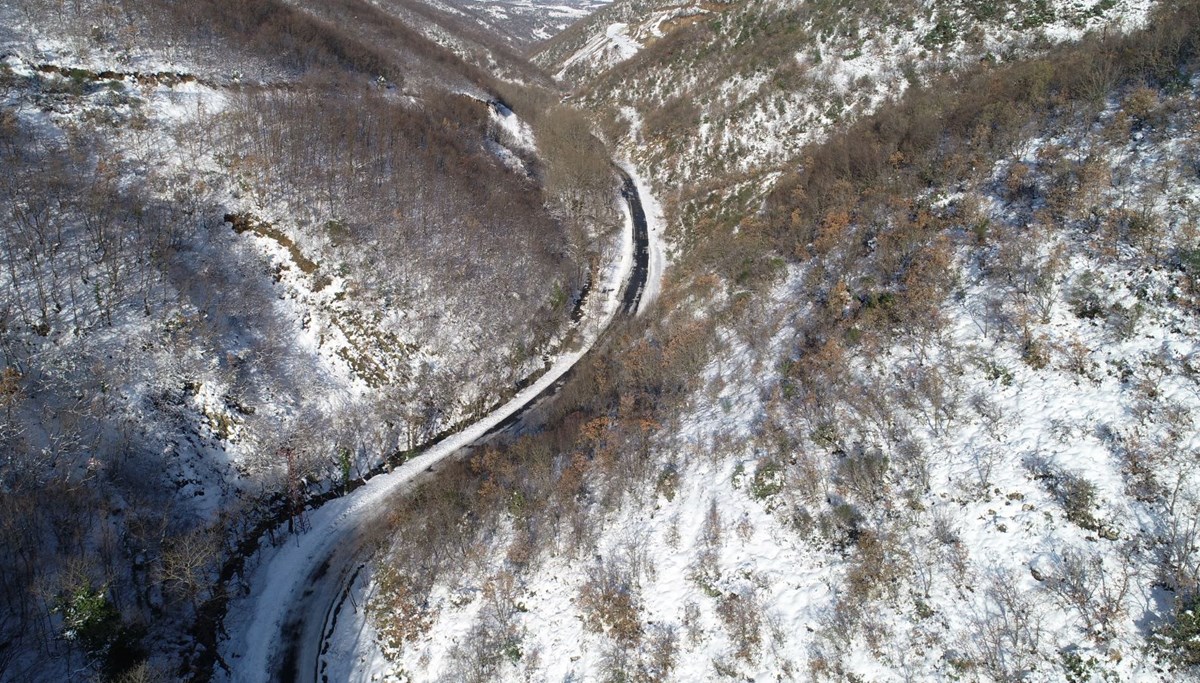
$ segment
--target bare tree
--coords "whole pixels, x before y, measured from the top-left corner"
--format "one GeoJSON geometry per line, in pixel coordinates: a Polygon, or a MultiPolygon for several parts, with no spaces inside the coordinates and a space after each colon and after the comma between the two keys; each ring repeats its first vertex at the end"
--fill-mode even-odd
{"type": "Polygon", "coordinates": [[[1135,575],[1135,569],[1129,558],[1136,549],[1128,545],[1118,555],[1115,570],[1109,571],[1102,555],[1095,551],[1087,552],[1069,548],[1063,551],[1054,575],[1046,579],[1044,586],[1066,607],[1075,609],[1083,619],[1085,628],[1090,636],[1099,640],[1106,640],[1114,636],[1114,624],[1125,616],[1125,600],[1135,575]]]}
{"type": "Polygon", "coordinates": [[[1044,633],[1038,608],[1029,598],[1029,594],[1018,585],[1018,580],[1010,574],[1001,572],[992,575],[985,590],[982,611],[976,616],[966,648],[989,676],[998,681],[1022,681],[1043,654],[1041,650],[1044,633]]]}
{"type": "Polygon", "coordinates": [[[198,602],[211,587],[213,565],[220,555],[220,547],[212,529],[201,528],[185,533],[167,544],[162,556],[161,565],[161,577],[164,584],[170,586],[189,602],[193,610],[197,608],[198,602]]]}

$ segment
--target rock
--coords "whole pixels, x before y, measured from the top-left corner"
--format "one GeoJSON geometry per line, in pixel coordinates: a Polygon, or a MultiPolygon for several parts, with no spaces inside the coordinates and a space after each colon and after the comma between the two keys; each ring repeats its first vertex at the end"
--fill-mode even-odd
{"type": "Polygon", "coordinates": [[[1043,553],[1033,557],[1029,562],[1029,566],[1031,575],[1037,582],[1044,582],[1047,578],[1053,574],[1055,561],[1051,555],[1043,553]]]}

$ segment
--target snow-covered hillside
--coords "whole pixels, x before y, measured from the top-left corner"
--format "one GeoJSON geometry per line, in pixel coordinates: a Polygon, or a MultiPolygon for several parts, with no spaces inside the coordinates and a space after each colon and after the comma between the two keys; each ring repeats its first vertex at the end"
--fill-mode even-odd
{"type": "MultiPolygon", "coordinates": [[[[537,368],[508,346],[535,343],[532,337],[516,335],[509,341],[488,327],[500,322],[530,294],[509,277],[530,276],[538,266],[524,257],[538,254],[535,245],[510,250],[495,282],[485,281],[489,248],[484,238],[456,265],[447,259],[451,249],[436,236],[408,236],[399,246],[406,255],[392,254],[390,245],[380,243],[372,255],[346,250],[355,239],[384,239],[361,231],[366,219],[349,201],[332,197],[331,209],[313,211],[310,196],[290,197],[272,176],[284,168],[264,169],[246,150],[257,149],[258,121],[247,121],[248,107],[285,116],[297,114],[292,103],[269,95],[253,97],[189,76],[114,73],[110,77],[78,68],[47,66],[10,55],[4,63],[11,87],[9,105],[23,111],[12,119],[15,126],[53,139],[92,117],[111,125],[106,156],[118,183],[148,184],[162,201],[186,199],[197,220],[193,235],[181,238],[192,280],[218,274],[228,258],[241,258],[252,277],[241,286],[247,329],[232,322],[239,314],[224,304],[198,301],[182,283],[170,283],[154,294],[166,310],[145,302],[146,315],[211,335],[220,353],[261,355],[264,345],[281,345],[272,354],[279,365],[310,368],[301,378],[313,386],[268,389],[270,377],[238,379],[223,362],[207,368],[200,348],[191,365],[166,376],[154,361],[143,378],[121,389],[131,411],[174,383],[195,386],[181,406],[202,423],[212,422],[212,433],[244,468],[263,444],[247,432],[251,424],[276,417],[370,411],[379,389],[389,385],[402,394],[425,395],[441,416],[425,430],[425,437],[460,419],[504,386],[537,368]],[[453,380],[471,365],[475,382],[463,386],[453,380]],[[472,269],[472,279],[447,289],[458,281],[463,268],[472,269]],[[499,383],[487,380],[491,366],[499,383]]],[[[77,354],[63,335],[92,334],[91,324],[76,317],[72,326],[59,325],[63,312],[46,319],[49,338],[63,353],[77,354]]],[[[515,156],[497,141],[496,150],[506,160],[515,156]]],[[[128,321],[153,337],[153,326],[128,321]]],[[[536,307],[552,297],[533,292],[536,307]]],[[[408,186],[415,194],[435,190],[431,187],[408,186]]],[[[220,277],[235,280],[240,276],[228,271],[220,277]]],[[[379,106],[367,97],[359,106],[379,106]]],[[[536,314],[516,313],[522,322],[536,314]]]]}
{"type": "MultiPolygon", "coordinates": [[[[1200,403],[1197,230],[1200,213],[1200,85],[1192,47],[1185,47],[1091,103],[1071,99],[1067,65],[1040,71],[1056,96],[1037,95],[1044,108],[996,114],[991,131],[949,129],[961,109],[938,110],[931,93],[908,104],[946,132],[882,154],[875,181],[864,158],[803,184],[787,178],[762,212],[686,256],[693,279],[666,289],[657,324],[649,324],[594,370],[593,392],[614,392],[592,413],[582,397],[563,410],[567,427],[478,457],[470,469],[476,483],[436,486],[428,496],[468,495],[476,515],[457,517],[449,529],[404,510],[392,557],[377,568],[363,637],[381,643],[385,657],[363,640],[364,673],[390,680],[767,680],[1197,681],[1197,595],[1200,590],[1200,403]],[[670,374],[704,357],[686,391],[670,374]],[[425,554],[415,545],[423,534],[436,534],[442,551],[425,554]],[[711,330],[711,346],[697,353],[695,330],[711,330]],[[801,215],[791,209],[825,202],[827,214],[801,215]],[[771,237],[792,250],[777,258],[764,246],[771,237]]],[[[859,147],[867,155],[878,134],[919,123],[885,109],[829,148],[809,147],[812,167],[859,147]]],[[[1008,78],[1024,87],[1037,67],[994,74],[998,94],[1008,78]]],[[[1177,26],[1173,38],[1194,47],[1194,35],[1177,26]]],[[[1058,52],[1053,58],[1069,65],[1082,53],[1058,52]]],[[[1145,34],[1123,49],[1149,49],[1145,34]]]]}
{"type": "MultiPolygon", "coordinates": [[[[616,220],[616,188],[611,177],[585,222],[545,186],[564,165],[544,154],[530,125],[497,104],[494,75],[422,35],[433,24],[464,52],[490,46],[422,14],[412,22],[369,3],[224,2],[30,2],[0,2],[0,270],[0,524],[6,556],[0,563],[0,680],[108,679],[129,669],[167,667],[199,676],[227,586],[254,545],[281,520],[295,521],[310,496],[328,495],[383,463],[487,410],[539,375],[567,343],[574,308],[616,220]]],[[[521,61],[498,48],[485,59],[501,71],[521,61]]]]}
{"type": "Polygon", "coordinates": [[[0,0],[0,681],[271,680],[288,672],[332,680],[404,681],[1200,681],[1200,0],[614,0],[71,0],[0,0]]]}
{"type": "MultiPolygon", "coordinates": [[[[985,61],[1000,63],[1034,55],[1055,44],[1076,40],[1087,32],[1127,31],[1145,24],[1150,0],[1081,3],[1074,0],[1020,1],[989,3],[931,0],[894,3],[758,0],[742,3],[622,1],[609,6],[549,42],[534,59],[576,89],[582,100],[641,134],[627,137],[624,143],[640,166],[653,171],[652,181],[659,194],[673,200],[672,212],[710,215],[730,206],[737,212],[748,210],[808,145],[936,75],[985,61]]],[[[685,230],[677,221],[672,230],[685,230]]]]}
{"type": "Polygon", "coordinates": [[[448,4],[478,16],[481,23],[494,26],[500,34],[509,38],[513,44],[519,47],[526,47],[549,39],[608,4],[610,0],[446,0],[448,4]]]}

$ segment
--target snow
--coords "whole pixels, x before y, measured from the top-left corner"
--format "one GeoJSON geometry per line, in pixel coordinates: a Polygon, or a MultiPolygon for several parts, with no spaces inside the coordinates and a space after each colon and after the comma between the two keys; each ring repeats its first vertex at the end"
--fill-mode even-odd
{"type": "Polygon", "coordinates": [[[526,122],[517,117],[513,111],[506,106],[498,104],[489,108],[491,118],[508,134],[510,138],[519,149],[532,152],[536,150],[536,143],[531,126],[526,122]]]}
{"type": "MultiPolygon", "coordinates": [[[[664,458],[675,458],[683,477],[674,501],[660,497],[633,503],[602,521],[603,532],[594,554],[601,559],[644,553],[651,568],[636,577],[643,624],[678,624],[682,651],[670,680],[712,680],[715,661],[734,668],[744,680],[775,681],[782,671],[800,671],[831,634],[828,620],[836,605],[847,560],[803,539],[767,504],[752,499],[747,490],[756,455],[739,444],[750,440],[765,410],[750,369],[756,351],[736,342],[709,368],[709,376],[723,378],[725,386],[713,400],[699,401],[664,458]],[[741,663],[732,654],[736,648],[697,573],[697,559],[705,548],[701,530],[711,504],[721,512],[724,539],[715,562],[718,593],[752,595],[763,618],[761,654],[741,663]],[[700,608],[695,626],[682,627],[689,604],[700,608]],[[692,627],[699,634],[696,643],[683,634],[692,627]]],[[[1033,595],[1038,585],[1029,572],[1031,566],[1050,576],[1065,548],[1118,547],[1115,543],[1085,539],[1086,533],[1061,519],[1057,501],[1029,477],[1021,461],[1024,454],[1038,452],[1065,469],[1086,474],[1106,501],[1123,501],[1123,484],[1106,447],[1095,438],[1098,425],[1123,423],[1126,418],[1115,380],[1083,393],[1067,373],[1047,378],[1020,366],[1010,350],[980,346],[980,334],[964,311],[948,344],[992,354],[1016,371],[1013,386],[1001,390],[976,373],[969,382],[992,393],[1010,422],[990,485],[1003,494],[974,499],[963,498],[979,471],[976,462],[988,439],[981,424],[972,424],[937,442],[927,506],[930,516],[944,514],[955,521],[965,553],[979,566],[1013,572],[1022,591],[1033,595]]],[[[590,562],[557,555],[545,561],[522,589],[520,600],[527,610],[522,651],[541,654],[538,680],[601,680],[606,660],[604,640],[587,630],[579,616],[578,594],[590,562]]],[[[882,605],[883,628],[889,635],[880,659],[860,647],[845,653],[846,669],[869,680],[898,681],[905,665],[931,679],[947,676],[942,648],[908,645],[918,618],[882,605]]],[[[431,630],[402,661],[424,663],[410,681],[436,680],[447,675],[447,651],[465,637],[479,603],[452,607],[434,595],[441,614],[431,630]]],[[[979,592],[947,590],[925,598],[939,617],[928,626],[951,648],[956,634],[971,629],[971,615],[989,610],[982,577],[979,592]]],[[[1138,637],[1125,633],[1113,647],[1126,655],[1114,668],[1125,679],[1167,681],[1174,677],[1155,673],[1153,662],[1138,655],[1138,637]]],[[[1041,608],[1043,629],[1069,645],[1076,619],[1045,604],[1041,608]]],[[[1196,350],[1185,334],[1140,338],[1128,351],[1141,354],[1164,345],[1183,345],[1179,352],[1196,350]]],[[[1133,592],[1127,605],[1136,619],[1159,598],[1152,592],[1133,592]]],[[[1164,387],[1175,399],[1196,401],[1194,387],[1164,387]]],[[[918,523],[911,543],[936,548],[918,523]]],[[[1137,523],[1129,517],[1120,534],[1138,533],[1137,523]]],[[[1103,512],[1121,517],[1124,507],[1109,504],[1103,512]]],[[[880,361],[886,364],[906,362],[902,352],[880,361]]],[[[509,668],[502,680],[523,680],[521,673],[509,668]]],[[[1200,446],[1194,434],[1183,448],[1200,446]]],[[[374,672],[396,671],[394,663],[374,672]]]]}
{"type": "Polygon", "coordinates": [[[368,572],[365,567],[350,587],[350,594],[342,606],[342,610],[335,616],[338,620],[337,626],[331,631],[327,641],[328,648],[323,654],[324,670],[327,680],[349,683],[362,683],[378,680],[380,673],[388,671],[390,664],[379,648],[362,647],[376,642],[377,632],[370,620],[366,618],[366,607],[375,591],[368,572]]]}
{"type": "MultiPolygon", "coordinates": [[[[706,3],[653,3],[648,10],[620,4],[611,9],[628,8],[621,24],[610,23],[608,12],[592,21],[581,45],[538,56],[563,77],[582,84],[597,83],[599,90],[581,93],[590,102],[635,107],[646,113],[679,96],[695,103],[701,116],[693,134],[652,140],[630,153],[656,187],[703,185],[716,179],[731,178],[740,185],[716,190],[731,198],[749,188],[756,199],[771,189],[763,175],[798,161],[804,147],[827,136],[833,130],[899,96],[910,86],[906,66],[919,77],[963,68],[989,55],[1006,60],[1035,54],[1049,45],[1075,40],[1092,30],[1124,31],[1144,26],[1153,3],[1149,0],[1120,0],[1097,17],[1081,21],[1075,16],[1085,8],[1072,0],[1049,0],[1054,19],[1037,28],[1021,28],[1013,17],[982,22],[944,48],[928,49],[921,41],[935,26],[935,3],[925,2],[912,14],[912,25],[882,24],[872,14],[845,20],[838,30],[827,33],[814,28],[792,55],[798,68],[783,86],[773,79],[785,73],[784,64],[760,64],[748,59],[747,47],[731,46],[729,61],[757,64],[755,69],[706,71],[704,64],[726,64],[725,55],[698,64],[687,58],[668,58],[618,72],[610,71],[618,60],[611,33],[649,46],[671,21],[708,12],[706,3]],[[605,73],[619,74],[619,78],[596,78],[605,73]]],[[[718,40],[729,42],[743,24],[756,25],[776,14],[785,22],[796,1],[782,0],[764,5],[724,6],[718,40]]]]}
{"type": "Polygon", "coordinates": [[[642,45],[629,36],[627,32],[628,25],[620,22],[609,24],[603,33],[598,33],[589,40],[577,51],[562,62],[561,67],[556,75],[556,79],[563,79],[568,71],[578,64],[588,64],[594,68],[598,65],[611,66],[631,58],[642,49],[642,45]]]}
{"type": "MultiPolygon", "coordinates": [[[[1112,254],[1097,246],[1098,236],[1076,224],[1048,229],[1034,257],[1046,260],[1057,246],[1063,255],[1046,316],[1028,323],[1051,351],[1048,366],[1035,367],[1026,361],[1017,332],[1002,332],[983,318],[989,299],[1016,296],[998,275],[985,279],[973,261],[980,248],[960,243],[955,261],[961,286],[943,304],[944,330],[920,346],[900,338],[877,355],[853,354],[846,371],[855,385],[882,390],[892,403],[903,399],[905,374],[939,368],[949,381],[959,407],[949,425],[933,425],[918,409],[890,406],[921,448],[926,475],[916,480],[898,450],[887,450],[892,470],[883,501],[861,508],[895,553],[898,578],[878,588],[883,594],[864,601],[847,579],[864,561],[860,550],[833,547],[819,530],[801,531],[795,512],[820,514],[844,495],[833,471],[845,456],[811,442],[805,416],[779,408],[780,366],[813,304],[796,298],[808,274],[804,265],[793,265],[766,296],[755,336],[728,328],[682,416],[657,438],[650,455],[656,466],[675,465],[680,481],[672,498],[645,486],[612,512],[591,517],[600,538],[577,557],[548,549],[537,567],[520,575],[521,662],[505,665],[497,680],[604,680],[612,640],[586,628],[579,595],[592,567],[612,562],[629,567],[645,635],[663,626],[676,628],[679,651],[669,681],[713,680],[727,675],[754,681],[795,680],[820,671],[829,679],[874,681],[990,679],[987,670],[961,668],[966,660],[982,661],[988,630],[1006,626],[999,610],[1023,610],[1038,641],[1014,655],[1032,662],[1024,681],[1066,681],[1062,653],[1073,653],[1094,668],[1092,680],[1193,681],[1190,671],[1173,670],[1147,647],[1152,631],[1169,617],[1173,596],[1162,588],[1159,558],[1175,514],[1186,525],[1200,510],[1195,454],[1200,448],[1200,393],[1194,362],[1200,350],[1200,323],[1177,269],[1123,244],[1112,254]],[[1119,609],[1107,638],[1088,634],[1083,613],[1051,590],[1071,556],[1094,558],[1108,583],[1097,591],[1119,609]],[[1070,305],[1071,288],[1089,277],[1107,305],[1142,306],[1141,319],[1129,334],[1116,334],[1109,322],[1079,316],[1070,305]],[[1152,473],[1191,512],[1168,512],[1163,497],[1142,498],[1131,491],[1129,449],[1165,444],[1152,473]],[[718,607],[734,592],[752,601],[761,620],[761,644],[748,659],[737,657],[738,643],[718,607]],[[1046,475],[1080,477],[1095,487],[1095,529],[1079,523],[1046,475]],[[781,492],[755,492],[755,469],[773,452],[784,464],[781,492]],[[713,504],[719,512],[722,542],[712,544],[703,533],[713,504]],[[771,419],[799,442],[781,447],[764,426],[771,419]],[[811,499],[788,490],[813,486],[811,499]],[[1128,593],[1115,590],[1124,575],[1130,580],[1128,593]]],[[[1112,110],[1084,137],[1033,136],[1016,156],[1036,168],[1048,147],[1066,148],[1073,159],[1099,155],[1122,177],[1104,185],[1103,207],[1151,206],[1167,231],[1164,243],[1185,235],[1200,199],[1200,177],[1176,161],[1192,157],[1197,135],[1194,113],[1184,113],[1175,129],[1133,134],[1126,143],[1103,143],[1112,110]]],[[[409,671],[406,681],[445,680],[454,644],[469,646],[469,625],[479,617],[480,600],[449,601],[450,586],[440,582],[431,595],[433,626],[377,673],[409,671]]],[[[1027,226],[1028,216],[995,193],[1011,161],[1003,160],[974,190],[993,225],[1027,226]]],[[[833,412],[856,441],[892,448],[845,398],[833,412]]],[[[504,568],[508,537],[502,532],[480,574],[446,578],[452,585],[468,585],[504,568]]],[[[720,310],[720,298],[694,306],[696,316],[720,310]]],[[[942,208],[962,196],[929,196],[942,208]]],[[[1195,112],[1183,102],[1172,102],[1169,111],[1195,112]]]]}
{"type": "Polygon", "coordinates": [[[519,45],[546,40],[561,32],[571,24],[607,4],[609,0],[577,0],[573,3],[544,4],[528,0],[455,0],[463,6],[477,9],[472,14],[482,13],[495,22],[482,22],[488,30],[495,32],[499,29],[500,37],[519,45]]]}
{"type": "Polygon", "coordinates": [[[231,602],[225,624],[228,635],[221,648],[227,661],[235,662],[236,680],[246,682],[269,680],[268,657],[279,641],[285,609],[295,601],[312,569],[339,546],[344,534],[351,533],[365,521],[387,509],[387,501],[405,490],[410,482],[429,467],[470,445],[560,378],[587,353],[619,309],[620,287],[633,265],[632,221],[628,215],[620,249],[601,274],[598,295],[589,300],[585,317],[578,330],[579,345],[559,355],[544,374],[496,410],[388,473],[376,476],[347,496],[336,499],[309,513],[306,521],[308,529],[292,537],[282,546],[273,549],[265,542],[256,557],[257,566],[247,577],[252,589],[248,596],[231,602]]]}
{"type": "MultiPolygon", "coordinates": [[[[1058,349],[1078,341],[1091,372],[1030,369],[1009,343],[983,333],[976,318],[988,293],[983,283],[965,287],[933,359],[960,362],[962,394],[984,393],[1003,416],[999,425],[966,416],[951,434],[920,433],[934,456],[925,510],[954,519],[962,548],[978,568],[998,568],[1017,577],[1018,588],[1032,595],[1039,589],[1029,567],[1046,576],[1055,572],[1065,548],[1099,548],[1109,568],[1121,561],[1115,542],[1089,535],[1063,519],[1057,499],[1029,475],[1030,459],[1042,459],[1058,471],[1087,476],[1102,500],[1097,512],[1121,538],[1150,537],[1161,530],[1162,518],[1129,495],[1110,440],[1158,437],[1167,427],[1161,414],[1134,420],[1131,390],[1118,377],[1126,366],[1153,387],[1160,410],[1183,407],[1183,437],[1176,446],[1181,472],[1200,444],[1195,428],[1198,399],[1195,382],[1180,371],[1199,350],[1195,316],[1177,316],[1159,299],[1133,337],[1115,345],[1100,324],[1079,321],[1060,302],[1042,328],[1058,349]],[[982,357],[1012,372],[1007,384],[989,377],[972,363],[982,357]],[[976,485],[986,467],[989,487],[976,485]]],[[[751,500],[746,484],[761,455],[750,445],[768,409],[764,398],[775,386],[764,368],[786,354],[786,324],[763,352],[732,334],[722,336],[723,350],[705,372],[712,391],[697,394],[680,430],[660,443],[653,457],[680,463],[681,481],[676,497],[634,501],[606,519],[598,551],[604,559],[646,550],[652,567],[637,577],[646,623],[683,623],[688,604],[699,605],[696,643],[689,639],[675,671],[680,680],[709,680],[715,659],[729,660],[733,642],[696,574],[696,558],[707,548],[699,532],[713,503],[721,510],[725,539],[716,558],[718,592],[753,594],[764,616],[764,651],[756,661],[732,664],[749,680],[775,680],[776,673],[812,660],[834,634],[828,620],[850,560],[800,538],[772,501],[751,500]]],[[[349,496],[308,514],[311,529],[280,548],[263,548],[250,578],[254,590],[231,608],[225,652],[260,681],[280,624],[280,610],[295,596],[313,563],[338,544],[339,535],[377,513],[429,465],[450,456],[562,373],[584,354],[616,311],[619,284],[632,264],[632,239],[628,229],[600,280],[579,336],[583,344],[558,356],[545,376],[484,420],[349,496]]],[[[576,602],[586,568],[579,560],[552,556],[525,588],[527,651],[544,653],[547,678],[592,680],[605,660],[604,641],[582,627],[576,602]]],[[[881,606],[883,625],[894,636],[881,654],[860,642],[843,657],[849,670],[873,680],[893,680],[903,664],[928,677],[949,673],[937,647],[921,651],[916,625],[953,647],[992,604],[971,586],[927,597],[940,623],[921,625],[905,603],[881,606]]],[[[838,122],[801,92],[699,127],[698,145],[719,145],[734,166],[747,171],[772,165],[838,122]]],[[[191,158],[168,133],[226,109],[226,92],[196,83],[137,89],[156,128],[135,143],[145,166],[217,172],[212,160],[191,158]]],[[[858,98],[853,113],[869,111],[904,88],[897,65],[930,24],[923,21],[910,33],[886,32],[865,41],[860,54],[828,53],[815,73],[839,94],[858,98]]],[[[307,375],[325,392],[313,400],[325,415],[350,406],[366,392],[332,351],[350,344],[343,330],[317,322],[288,338],[305,357],[320,357],[320,369],[307,375]]],[[[680,187],[673,164],[655,164],[653,154],[633,154],[621,164],[638,185],[650,228],[650,273],[639,314],[657,298],[670,253],[663,208],[649,187],[680,187]]],[[[360,612],[340,621],[329,655],[335,680],[367,680],[393,666],[372,645],[373,629],[360,612]]],[[[1136,305],[1141,292],[1173,292],[1174,276],[1162,269],[1136,273],[1073,253],[1062,276],[1066,283],[1097,272],[1112,302],[1136,305]]],[[[219,489],[221,470],[254,450],[253,442],[219,452],[209,444],[174,444],[163,454],[176,459],[183,495],[219,489]]],[[[562,67],[624,61],[642,49],[638,38],[661,34],[662,18],[643,26],[611,22],[562,67]]],[[[280,278],[285,292],[274,304],[284,321],[300,321],[345,290],[341,277],[318,293],[291,267],[280,278]]],[[[444,610],[420,653],[430,655],[427,676],[445,667],[450,645],[464,637],[479,606],[476,600],[459,611],[444,610]]],[[[95,69],[129,69],[127,56],[73,53],[65,42],[43,36],[35,41],[39,57],[95,69]]],[[[1144,634],[1124,623],[1110,650],[1127,653],[1114,670],[1131,679],[1163,680],[1139,651],[1144,634]]],[[[227,404],[225,385],[205,380],[187,406],[205,419],[230,418],[234,441],[245,431],[227,404]]],[[[498,151],[508,163],[537,148],[528,125],[500,107],[491,114],[507,145],[498,151]]],[[[1157,624],[1166,597],[1144,581],[1123,603],[1138,629],[1157,624]]],[[[897,370],[928,361],[898,347],[855,370],[883,383],[897,370]]],[[[269,238],[250,234],[239,237],[234,251],[255,251],[274,265],[291,264],[289,251],[269,238]]],[[[1060,645],[1070,645],[1079,617],[1049,605],[1039,614],[1060,645]]],[[[716,90],[735,101],[765,85],[768,75],[730,78],[716,90]]],[[[1116,162],[1125,167],[1154,166],[1154,148],[1134,144],[1116,162]]],[[[771,296],[773,307],[795,308],[787,292],[804,274],[795,268],[771,296]]],[[[1081,29],[1052,24],[1040,32],[1052,41],[1075,40],[1081,29]]],[[[167,59],[133,56],[143,70],[188,70],[167,59]]],[[[356,582],[347,610],[364,604],[371,586],[366,575],[356,582]]],[[[926,518],[918,517],[910,543],[933,547],[926,518]]],[[[446,354],[470,355],[474,343],[467,327],[446,354]]],[[[221,500],[213,494],[193,506],[203,517],[214,518],[221,500]]],[[[1003,30],[985,35],[984,49],[1009,45],[1014,38],[1003,30]]],[[[1135,26],[1150,4],[1142,0],[1127,5],[1126,23],[1135,26]]],[[[25,61],[13,55],[5,59],[19,76],[35,73],[25,61]]],[[[446,357],[422,349],[412,363],[436,365],[446,357]]],[[[135,404],[147,395],[146,385],[119,388],[135,404]]],[[[286,413],[296,408],[286,397],[272,397],[270,410],[286,413]]],[[[692,180],[705,158],[695,153],[681,176],[692,180]]],[[[120,329],[132,338],[150,338],[150,329],[129,324],[120,329]]],[[[1023,158],[1033,164],[1044,141],[1031,139],[1023,158]]],[[[50,122],[55,116],[27,107],[18,115],[50,122]]],[[[947,53],[938,63],[970,60],[976,52],[947,53]]],[[[634,140],[640,141],[641,119],[627,106],[634,140]]],[[[1141,578],[1155,571],[1143,558],[1133,560],[1141,578]]],[[[441,585],[433,600],[444,604],[449,589],[441,585]]],[[[988,209],[1001,220],[1004,206],[991,201],[988,209]]],[[[1200,194],[1185,185],[1189,201],[1200,205],[1200,194]]],[[[689,83],[665,78],[669,90],[689,83]]],[[[229,206],[248,203],[227,195],[229,206]]]]}
{"type": "Polygon", "coordinates": [[[528,174],[531,172],[522,157],[536,154],[537,149],[536,140],[531,126],[506,106],[497,102],[489,102],[488,107],[490,119],[499,131],[497,138],[491,145],[493,150],[506,166],[517,172],[528,174]]]}
{"type": "Polygon", "coordinates": [[[606,34],[619,56],[619,60],[624,60],[630,58],[640,50],[642,46],[626,34],[627,25],[622,23],[614,23],[608,27],[606,34]]]}
{"type": "MultiPolygon", "coordinates": [[[[396,334],[375,347],[359,346],[372,360],[402,379],[412,370],[412,381],[396,387],[434,388],[415,372],[428,368],[445,369],[447,375],[469,364],[474,382],[454,382],[445,393],[444,427],[474,410],[472,400],[489,394],[487,358],[500,356],[514,380],[543,366],[540,351],[515,368],[504,341],[475,334],[493,321],[484,316],[462,316],[441,301],[469,300],[425,281],[412,301],[381,301],[349,291],[354,283],[338,274],[341,255],[330,249],[318,223],[297,220],[297,206],[264,198],[258,178],[245,169],[228,137],[242,95],[218,76],[200,72],[197,80],[156,79],[150,71],[196,73],[157,54],[130,61],[101,49],[81,50],[68,38],[40,38],[33,29],[0,46],[3,62],[15,78],[0,95],[22,126],[35,131],[49,149],[78,144],[68,131],[95,133],[102,144],[94,150],[123,187],[145,188],[143,198],[196,218],[192,229],[166,257],[180,267],[155,279],[152,315],[127,291],[108,324],[92,324],[94,312],[84,296],[81,330],[55,329],[45,341],[31,335],[30,359],[84,394],[95,386],[111,416],[104,421],[127,440],[117,449],[101,438],[78,447],[83,463],[90,448],[129,466],[97,479],[122,484],[136,471],[135,483],[173,497],[168,516],[175,528],[227,524],[229,510],[249,506],[280,474],[271,438],[294,427],[312,428],[312,448],[324,450],[339,428],[357,420],[355,468],[366,467],[395,444],[374,417],[384,393],[364,382],[338,352],[362,343],[365,335],[344,322],[357,314],[379,312],[378,326],[396,334]],[[295,240],[298,251],[320,263],[328,284],[318,289],[279,240],[250,231],[237,235],[219,220],[224,213],[250,210],[295,240]],[[129,77],[96,78],[73,90],[36,86],[65,80],[41,66],[111,70],[129,77]]],[[[155,656],[168,660],[188,647],[176,626],[190,615],[182,607],[154,624],[155,656]]],[[[60,410],[50,389],[37,396],[27,443],[36,444],[54,430],[60,410]]],[[[533,153],[535,146],[529,126],[507,112],[495,119],[512,151],[533,153]]],[[[598,324],[616,311],[615,292],[600,294],[598,284],[587,323],[574,336],[591,344],[598,324]]],[[[632,258],[628,245],[596,282],[627,271],[632,258]]],[[[120,511],[128,503],[106,485],[104,505],[120,511]]],[[[95,471],[76,472],[66,456],[60,459],[62,475],[95,477],[95,471]]],[[[512,252],[501,259],[510,270],[523,271],[522,254],[512,252]]],[[[543,347],[546,352],[566,343],[563,328],[543,347]]],[[[562,365],[554,367],[538,387],[562,373],[562,365]]],[[[328,482],[308,480],[317,489],[328,482]]],[[[59,569],[46,566],[46,577],[59,569]]]]}

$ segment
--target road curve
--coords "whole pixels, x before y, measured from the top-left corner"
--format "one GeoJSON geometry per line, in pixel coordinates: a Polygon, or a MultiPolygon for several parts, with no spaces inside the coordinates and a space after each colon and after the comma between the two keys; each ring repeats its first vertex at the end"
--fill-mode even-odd
{"type": "Polygon", "coordinates": [[[588,352],[617,314],[636,314],[649,276],[649,236],[645,212],[635,183],[625,171],[619,171],[628,214],[620,261],[593,292],[576,330],[581,346],[558,357],[549,370],[507,402],[473,424],[435,444],[387,474],[378,475],[348,495],[332,500],[309,514],[307,529],[280,547],[269,550],[250,576],[251,594],[235,602],[227,614],[224,625],[228,635],[221,647],[229,681],[272,681],[314,683],[327,680],[322,671],[322,655],[339,605],[369,555],[373,541],[381,537],[391,499],[405,494],[437,471],[440,462],[465,452],[468,447],[520,422],[527,409],[557,392],[573,366],[588,352]]]}

